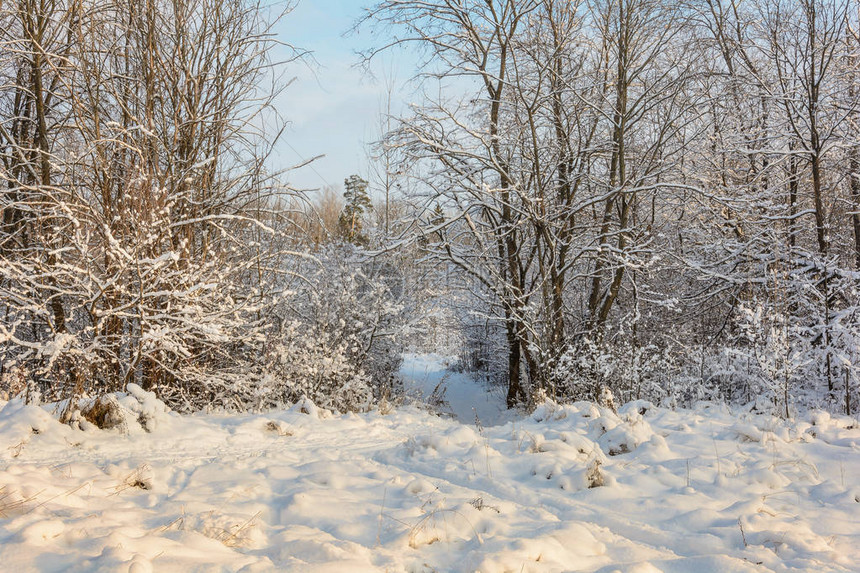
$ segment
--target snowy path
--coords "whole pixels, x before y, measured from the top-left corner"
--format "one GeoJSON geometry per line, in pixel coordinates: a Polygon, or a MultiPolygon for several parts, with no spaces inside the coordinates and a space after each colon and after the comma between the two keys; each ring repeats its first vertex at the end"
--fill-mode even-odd
{"type": "MultiPolygon", "coordinates": [[[[130,423],[128,432],[77,430],[59,424],[44,410],[11,402],[0,409],[0,562],[6,571],[149,572],[202,571],[389,572],[545,572],[584,571],[642,573],[856,572],[860,555],[860,428],[855,420],[818,415],[811,422],[786,423],[765,416],[736,416],[716,406],[677,412],[640,404],[629,405],[618,414],[587,404],[542,406],[533,415],[492,427],[493,414],[466,383],[451,392],[472,397],[482,425],[435,416],[410,406],[384,414],[331,416],[308,405],[262,415],[157,415],[151,434],[130,423]]],[[[411,368],[415,386],[443,377],[437,356],[411,368]]],[[[468,418],[469,408],[454,413],[468,418]]]]}
{"type": "Polygon", "coordinates": [[[513,418],[513,413],[508,412],[502,390],[498,388],[489,388],[467,374],[455,372],[448,369],[451,359],[437,354],[406,354],[400,371],[404,380],[404,384],[407,395],[419,401],[425,400],[436,392],[442,395],[444,402],[439,408],[441,413],[450,415],[464,424],[475,424],[477,418],[483,426],[492,426],[501,424],[513,418]]]}

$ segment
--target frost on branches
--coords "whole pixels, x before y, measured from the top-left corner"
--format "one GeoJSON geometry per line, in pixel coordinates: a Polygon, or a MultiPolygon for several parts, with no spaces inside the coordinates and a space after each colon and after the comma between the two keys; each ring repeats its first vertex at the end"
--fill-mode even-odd
{"type": "Polygon", "coordinates": [[[274,341],[268,352],[266,398],[274,403],[293,403],[304,397],[327,409],[346,411],[366,410],[376,399],[390,396],[396,389],[396,375],[401,359],[402,345],[400,328],[404,321],[404,305],[399,301],[399,281],[392,269],[365,258],[351,244],[331,247],[305,266],[301,285],[278,310],[281,324],[277,332],[272,335],[274,341]]]}

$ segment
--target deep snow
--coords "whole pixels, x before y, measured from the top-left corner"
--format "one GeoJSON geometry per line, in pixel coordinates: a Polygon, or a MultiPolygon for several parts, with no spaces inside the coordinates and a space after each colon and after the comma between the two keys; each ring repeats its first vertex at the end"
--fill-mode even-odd
{"type": "MultiPolygon", "coordinates": [[[[306,404],[262,415],[211,414],[183,417],[164,411],[152,397],[139,392],[121,400],[129,413],[125,429],[106,431],[61,426],[47,410],[11,401],[0,410],[0,562],[4,571],[346,571],[586,571],[661,572],[857,571],[860,561],[860,430],[856,420],[817,413],[807,420],[786,422],[767,416],[733,413],[715,404],[679,412],[633,402],[616,413],[585,402],[562,407],[549,402],[530,415],[507,420],[498,395],[488,401],[481,387],[462,376],[449,375],[446,397],[459,421],[410,406],[388,412],[334,416],[306,404]],[[143,418],[151,433],[135,422],[143,418]]],[[[439,356],[411,356],[407,368],[409,390],[433,387],[446,375],[439,356]]]]}

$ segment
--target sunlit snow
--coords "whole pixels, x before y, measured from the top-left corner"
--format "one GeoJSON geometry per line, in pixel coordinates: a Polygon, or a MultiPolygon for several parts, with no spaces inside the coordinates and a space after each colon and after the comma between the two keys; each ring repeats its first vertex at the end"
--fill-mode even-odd
{"type": "Polygon", "coordinates": [[[860,429],[855,419],[818,414],[790,422],[711,406],[673,411],[638,401],[615,412],[587,403],[560,406],[548,402],[530,415],[513,416],[501,410],[502,397],[459,374],[447,373],[442,357],[411,355],[404,369],[408,391],[432,390],[443,381],[452,415],[439,416],[415,406],[402,406],[383,413],[335,415],[303,403],[289,410],[255,415],[203,414],[183,417],[169,412],[139,388],[122,398],[127,423],[110,431],[61,425],[46,407],[24,406],[19,400],[6,403],[0,412],[0,562],[4,571],[335,571],[339,572],[528,571],[678,572],[855,571],[860,559],[860,429]]]}

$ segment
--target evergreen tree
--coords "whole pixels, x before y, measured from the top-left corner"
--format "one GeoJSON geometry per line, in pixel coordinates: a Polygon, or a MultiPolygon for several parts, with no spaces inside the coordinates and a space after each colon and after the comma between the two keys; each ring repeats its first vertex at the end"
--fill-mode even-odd
{"type": "Polygon", "coordinates": [[[373,208],[367,190],[368,182],[354,174],[344,180],[345,187],[344,198],[346,203],[339,219],[339,228],[341,236],[348,242],[357,243],[362,243],[367,240],[362,234],[362,215],[373,208]]]}

